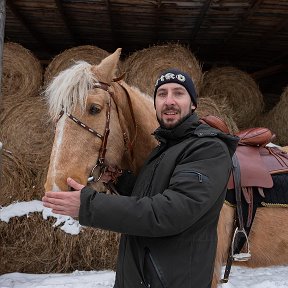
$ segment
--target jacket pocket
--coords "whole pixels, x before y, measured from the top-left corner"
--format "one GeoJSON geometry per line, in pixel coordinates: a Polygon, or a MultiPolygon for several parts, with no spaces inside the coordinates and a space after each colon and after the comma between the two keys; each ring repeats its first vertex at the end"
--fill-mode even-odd
{"type": "Polygon", "coordinates": [[[181,176],[190,177],[192,178],[190,179],[198,179],[199,184],[200,183],[207,182],[209,181],[209,177],[199,172],[195,171],[188,170],[184,170],[181,172],[181,176]]]}
{"type": "Polygon", "coordinates": [[[157,288],[168,288],[167,282],[161,270],[155,261],[149,249],[145,247],[144,265],[143,269],[144,275],[144,279],[146,286],[146,287],[157,288]]]}

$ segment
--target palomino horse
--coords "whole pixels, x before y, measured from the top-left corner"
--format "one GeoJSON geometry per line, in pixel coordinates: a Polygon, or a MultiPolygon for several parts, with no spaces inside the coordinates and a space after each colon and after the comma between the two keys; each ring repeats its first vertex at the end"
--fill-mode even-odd
{"type": "MultiPolygon", "coordinates": [[[[122,80],[114,79],[114,73],[122,50],[119,49],[106,58],[98,66],[93,66],[85,62],[81,62],[61,73],[51,82],[46,91],[51,117],[57,123],[54,143],[52,151],[45,189],[57,191],[61,190],[68,191],[66,180],[68,176],[85,185],[87,184],[87,179],[97,179],[106,165],[131,170],[137,174],[144,160],[152,149],[157,144],[150,133],[158,126],[152,100],[149,96],[141,94],[139,90],[129,86],[122,80]]],[[[252,267],[284,264],[288,263],[288,208],[258,208],[256,215],[249,237],[252,259],[245,264],[252,267]]],[[[220,277],[220,270],[226,259],[230,245],[234,222],[234,209],[225,203],[222,209],[218,226],[218,234],[219,238],[214,272],[213,287],[216,287],[220,277]]]]}

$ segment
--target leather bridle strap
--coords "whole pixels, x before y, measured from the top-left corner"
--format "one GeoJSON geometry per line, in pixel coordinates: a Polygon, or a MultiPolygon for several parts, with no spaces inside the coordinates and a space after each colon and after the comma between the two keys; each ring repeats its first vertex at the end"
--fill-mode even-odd
{"type": "Polygon", "coordinates": [[[102,140],[103,141],[104,136],[103,136],[93,129],[88,126],[72,115],[70,113],[66,112],[67,117],[68,117],[77,124],[79,125],[86,130],[102,140]]]}
{"type": "MultiPolygon", "coordinates": [[[[123,132],[124,142],[125,146],[129,151],[131,155],[132,160],[133,159],[134,153],[133,149],[137,137],[138,127],[135,116],[134,112],[130,95],[128,91],[125,86],[118,82],[116,82],[124,91],[127,97],[128,104],[132,119],[134,128],[134,136],[132,140],[130,142],[126,132],[123,132]]],[[[121,121],[120,124],[122,131],[124,131],[124,129],[122,126],[121,121]]],[[[119,115],[119,113],[117,105],[116,106],[116,107],[118,115],[119,115]]],[[[116,101],[113,97],[115,104],[116,102],[116,101]]],[[[112,97],[114,96],[112,95],[111,95],[112,97]]]]}
{"type": "MultiPolygon", "coordinates": [[[[106,153],[107,149],[107,142],[110,131],[110,127],[109,126],[110,122],[111,104],[111,97],[109,97],[108,108],[106,111],[106,122],[104,134],[102,140],[102,144],[99,151],[99,156],[98,161],[100,165],[103,165],[104,163],[106,153]]],[[[110,93],[109,91],[110,96],[112,95],[111,91],[110,93]]]]}

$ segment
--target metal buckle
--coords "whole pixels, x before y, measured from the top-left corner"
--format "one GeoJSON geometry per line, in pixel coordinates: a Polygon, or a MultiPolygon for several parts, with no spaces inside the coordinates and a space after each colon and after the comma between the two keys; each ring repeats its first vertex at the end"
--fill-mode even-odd
{"type": "Polygon", "coordinates": [[[231,249],[232,249],[231,254],[233,258],[234,261],[247,261],[251,259],[250,247],[249,246],[248,237],[246,231],[243,229],[239,230],[237,226],[235,230],[233,236],[231,249]],[[234,252],[235,240],[238,235],[239,238],[239,234],[241,234],[242,233],[246,239],[246,251],[244,252],[236,253],[234,252]]]}
{"type": "Polygon", "coordinates": [[[99,161],[98,161],[96,165],[93,167],[89,177],[88,177],[87,181],[88,183],[95,182],[95,183],[99,181],[105,172],[107,168],[108,167],[104,166],[103,162],[99,161]],[[100,169],[99,175],[97,179],[95,179],[94,174],[95,169],[96,169],[99,165],[100,169]]]}

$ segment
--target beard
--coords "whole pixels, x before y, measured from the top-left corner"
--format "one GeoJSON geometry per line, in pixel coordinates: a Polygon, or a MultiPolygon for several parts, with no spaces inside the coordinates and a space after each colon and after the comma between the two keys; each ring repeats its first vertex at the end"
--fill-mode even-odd
{"type": "MultiPolygon", "coordinates": [[[[170,130],[181,124],[183,122],[193,114],[194,110],[192,112],[192,108],[186,115],[176,121],[175,123],[167,125],[168,124],[165,124],[164,120],[159,118],[157,114],[156,115],[156,116],[161,128],[167,129],[170,130]]],[[[166,109],[170,111],[172,110],[170,109],[166,109]]],[[[176,109],[175,110],[176,112],[176,109]]]]}

